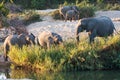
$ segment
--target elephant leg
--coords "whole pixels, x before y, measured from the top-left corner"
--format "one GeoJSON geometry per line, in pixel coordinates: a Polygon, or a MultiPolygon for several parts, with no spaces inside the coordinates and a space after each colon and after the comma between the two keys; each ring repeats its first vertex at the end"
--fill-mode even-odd
{"type": "Polygon", "coordinates": [[[72,18],[69,18],[69,21],[72,22],[72,18]]]}
{"type": "Polygon", "coordinates": [[[64,20],[64,15],[62,14],[60,14],[60,19],[63,20],[64,20]]]}
{"type": "Polygon", "coordinates": [[[49,50],[51,45],[50,42],[47,42],[47,47],[49,50]]]}
{"type": "Polygon", "coordinates": [[[96,37],[96,30],[93,30],[93,32],[89,31],[88,35],[89,33],[89,35],[90,41],[89,39],[90,43],[93,42],[94,42],[94,38],[96,37]]]}
{"type": "Polygon", "coordinates": [[[72,20],[75,21],[75,17],[72,17],[72,20]]]}
{"type": "Polygon", "coordinates": [[[67,17],[65,17],[65,23],[67,21],[67,17]]]}

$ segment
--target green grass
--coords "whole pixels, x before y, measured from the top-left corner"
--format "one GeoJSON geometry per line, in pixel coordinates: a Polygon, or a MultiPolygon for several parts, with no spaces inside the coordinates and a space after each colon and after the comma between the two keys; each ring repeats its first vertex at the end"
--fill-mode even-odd
{"type": "Polygon", "coordinates": [[[20,66],[26,67],[29,68],[27,69],[32,68],[32,70],[34,70],[38,69],[42,71],[72,71],[89,70],[107,69],[120,69],[120,53],[119,55],[120,48],[119,50],[120,44],[120,36],[116,36],[112,37],[108,38],[110,39],[98,38],[96,39],[94,43],[90,44],[89,44],[87,40],[82,40],[84,41],[79,42],[79,44],[75,44],[77,43],[73,40],[73,41],[64,42],[64,46],[58,46],[54,47],[54,45],[51,49],[47,50],[43,49],[36,45],[35,46],[31,46],[27,47],[25,46],[21,49],[20,49],[17,47],[13,47],[11,51],[9,52],[9,56],[11,60],[15,63],[20,66]]]}

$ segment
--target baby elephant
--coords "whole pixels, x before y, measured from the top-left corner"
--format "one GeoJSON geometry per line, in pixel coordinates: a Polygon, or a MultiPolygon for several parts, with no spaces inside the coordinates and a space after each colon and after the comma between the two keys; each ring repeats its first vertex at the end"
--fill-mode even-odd
{"type": "Polygon", "coordinates": [[[60,15],[64,17],[65,20],[67,11],[72,10],[73,10],[78,13],[76,14],[79,14],[79,8],[76,6],[61,6],[59,9],[59,11],[60,15]]]}
{"type": "Polygon", "coordinates": [[[69,20],[71,20],[69,21],[76,20],[79,18],[79,14],[74,10],[70,10],[66,12],[65,21],[69,20]]]}
{"type": "Polygon", "coordinates": [[[42,31],[41,35],[40,33],[37,40],[39,45],[45,48],[51,49],[50,48],[50,46],[54,44],[55,45],[62,44],[63,41],[61,36],[59,34],[51,32],[44,31],[43,33],[42,31]]]}
{"type": "Polygon", "coordinates": [[[24,34],[16,35],[18,34],[9,35],[5,40],[3,46],[4,44],[4,53],[5,61],[7,61],[7,55],[10,50],[11,46],[16,45],[17,45],[21,48],[24,46],[22,45],[26,45],[35,44],[35,37],[32,33],[29,35],[24,34]]]}

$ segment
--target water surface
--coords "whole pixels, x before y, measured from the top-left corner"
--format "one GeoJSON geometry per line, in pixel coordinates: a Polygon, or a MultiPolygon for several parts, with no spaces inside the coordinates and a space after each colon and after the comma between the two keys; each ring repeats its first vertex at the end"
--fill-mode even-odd
{"type": "Polygon", "coordinates": [[[114,70],[110,71],[106,70],[108,71],[87,71],[71,72],[64,72],[54,73],[48,72],[50,73],[46,73],[40,72],[42,73],[37,73],[29,72],[25,70],[18,70],[4,69],[0,69],[0,80],[4,78],[9,79],[24,79],[28,80],[26,79],[39,80],[120,80],[120,71],[116,71],[118,70],[114,71],[114,70]]]}

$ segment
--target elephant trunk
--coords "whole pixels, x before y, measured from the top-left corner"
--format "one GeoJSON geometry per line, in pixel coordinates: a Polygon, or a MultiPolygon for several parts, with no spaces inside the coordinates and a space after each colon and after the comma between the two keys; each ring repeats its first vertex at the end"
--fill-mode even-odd
{"type": "Polygon", "coordinates": [[[82,30],[82,29],[79,25],[77,28],[76,35],[76,39],[78,43],[79,41],[79,32],[83,31],[82,30]]]}
{"type": "Polygon", "coordinates": [[[31,46],[32,45],[35,45],[35,42],[34,41],[30,41],[31,46]]]}
{"type": "Polygon", "coordinates": [[[36,44],[40,46],[40,44],[38,38],[37,39],[36,44]]]}

